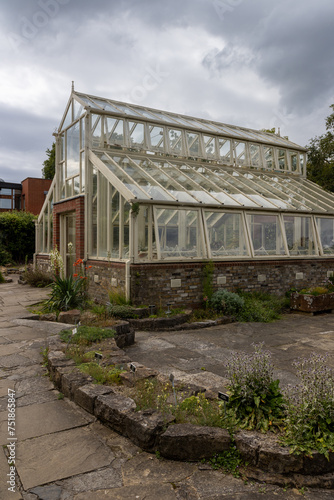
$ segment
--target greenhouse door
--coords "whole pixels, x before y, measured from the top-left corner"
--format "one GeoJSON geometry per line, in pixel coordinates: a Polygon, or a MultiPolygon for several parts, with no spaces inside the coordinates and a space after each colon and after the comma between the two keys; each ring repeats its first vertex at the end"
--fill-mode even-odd
{"type": "Polygon", "coordinates": [[[64,272],[66,276],[70,276],[74,271],[73,265],[75,261],[76,257],[76,213],[69,213],[61,216],[61,237],[62,244],[61,253],[63,258],[64,264],[64,272]]]}

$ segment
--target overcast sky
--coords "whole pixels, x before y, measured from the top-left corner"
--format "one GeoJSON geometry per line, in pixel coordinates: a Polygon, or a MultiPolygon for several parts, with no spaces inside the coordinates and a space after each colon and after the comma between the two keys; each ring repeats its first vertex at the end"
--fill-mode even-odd
{"type": "Polygon", "coordinates": [[[59,124],[71,91],[71,81],[75,81],[75,89],[81,92],[257,129],[277,127],[293,141],[305,147],[312,137],[325,132],[325,119],[330,113],[329,105],[334,103],[334,0],[35,0],[0,0],[0,111],[0,179],[18,182],[27,177],[40,177],[46,149],[51,147],[53,140],[52,134],[59,124]]]}

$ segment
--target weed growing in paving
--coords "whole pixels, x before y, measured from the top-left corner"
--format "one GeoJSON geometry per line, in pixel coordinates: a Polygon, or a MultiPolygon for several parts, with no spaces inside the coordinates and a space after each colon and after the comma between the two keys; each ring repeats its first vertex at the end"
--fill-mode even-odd
{"type": "Polygon", "coordinates": [[[62,342],[70,342],[71,344],[90,345],[94,342],[100,341],[104,339],[110,338],[114,338],[115,334],[115,331],[107,328],[105,329],[97,327],[83,326],[79,326],[77,329],[77,333],[72,334],[72,329],[66,329],[60,332],[60,338],[62,342]]]}
{"type": "Polygon", "coordinates": [[[273,379],[273,368],[271,360],[271,354],[263,349],[263,344],[254,345],[255,352],[251,354],[241,353],[234,353],[227,365],[229,378],[231,383],[230,387],[231,395],[228,404],[228,412],[230,416],[235,418],[235,422],[238,427],[249,430],[259,430],[263,432],[279,428],[282,424],[282,419],[284,415],[283,408],[283,398],[279,386],[279,381],[273,379]]]}
{"type": "Polygon", "coordinates": [[[232,443],[229,450],[217,454],[211,459],[208,461],[214,470],[222,469],[223,472],[232,474],[235,478],[240,478],[241,476],[240,468],[242,464],[242,460],[239,452],[236,448],[236,446],[232,443]]]}
{"type": "Polygon", "coordinates": [[[328,367],[328,357],[316,354],[312,354],[308,359],[301,359],[293,363],[297,370],[297,374],[301,381],[297,386],[289,386],[286,392],[286,430],[283,442],[291,446],[292,451],[298,453],[305,452],[311,454],[312,450],[316,450],[328,456],[329,451],[334,450],[334,370],[328,367]]]}

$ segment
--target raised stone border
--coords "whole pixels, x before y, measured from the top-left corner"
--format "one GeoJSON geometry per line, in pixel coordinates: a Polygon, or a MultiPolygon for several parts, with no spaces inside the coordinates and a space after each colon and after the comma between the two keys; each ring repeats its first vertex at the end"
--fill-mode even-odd
{"type": "MultiPolygon", "coordinates": [[[[77,369],[73,360],[67,359],[62,349],[63,345],[58,336],[49,338],[48,366],[51,379],[58,390],[115,431],[128,438],[136,445],[148,452],[158,451],[162,457],[175,460],[197,461],[210,458],[215,454],[229,449],[232,441],[228,431],[220,428],[195,426],[190,424],[174,424],[174,417],[170,416],[167,420],[157,411],[135,411],[135,401],[116,392],[112,387],[94,384],[92,378],[77,369]]],[[[246,477],[279,485],[300,487],[304,486],[334,489],[334,453],[329,453],[329,460],[315,451],[312,458],[304,455],[291,454],[288,448],[280,447],[276,436],[270,433],[265,435],[255,432],[242,431],[235,434],[235,444],[245,462],[250,465],[243,471],[246,477]]]]}

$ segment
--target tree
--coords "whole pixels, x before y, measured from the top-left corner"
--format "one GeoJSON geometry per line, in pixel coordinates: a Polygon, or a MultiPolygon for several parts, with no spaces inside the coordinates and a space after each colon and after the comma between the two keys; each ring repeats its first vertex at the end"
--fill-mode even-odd
{"type": "Polygon", "coordinates": [[[318,137],[311,139],[308,147],[309,151],[308,153],[307,174],[308,179],[318,184],[329,191],[334,192],[334,105],[333,103],[330,107],[333,111],[326,119],[326,133],[318,137]]]}
{"type": "Polygon", "coordinates": [[[55,143],[53,143],[51,149],[48,148],[46,151],[47,158],[43,163],[44,166],[42,170],[43,178],[48,179],[53,179],[53,178],[55,174],[55,143]]]}

